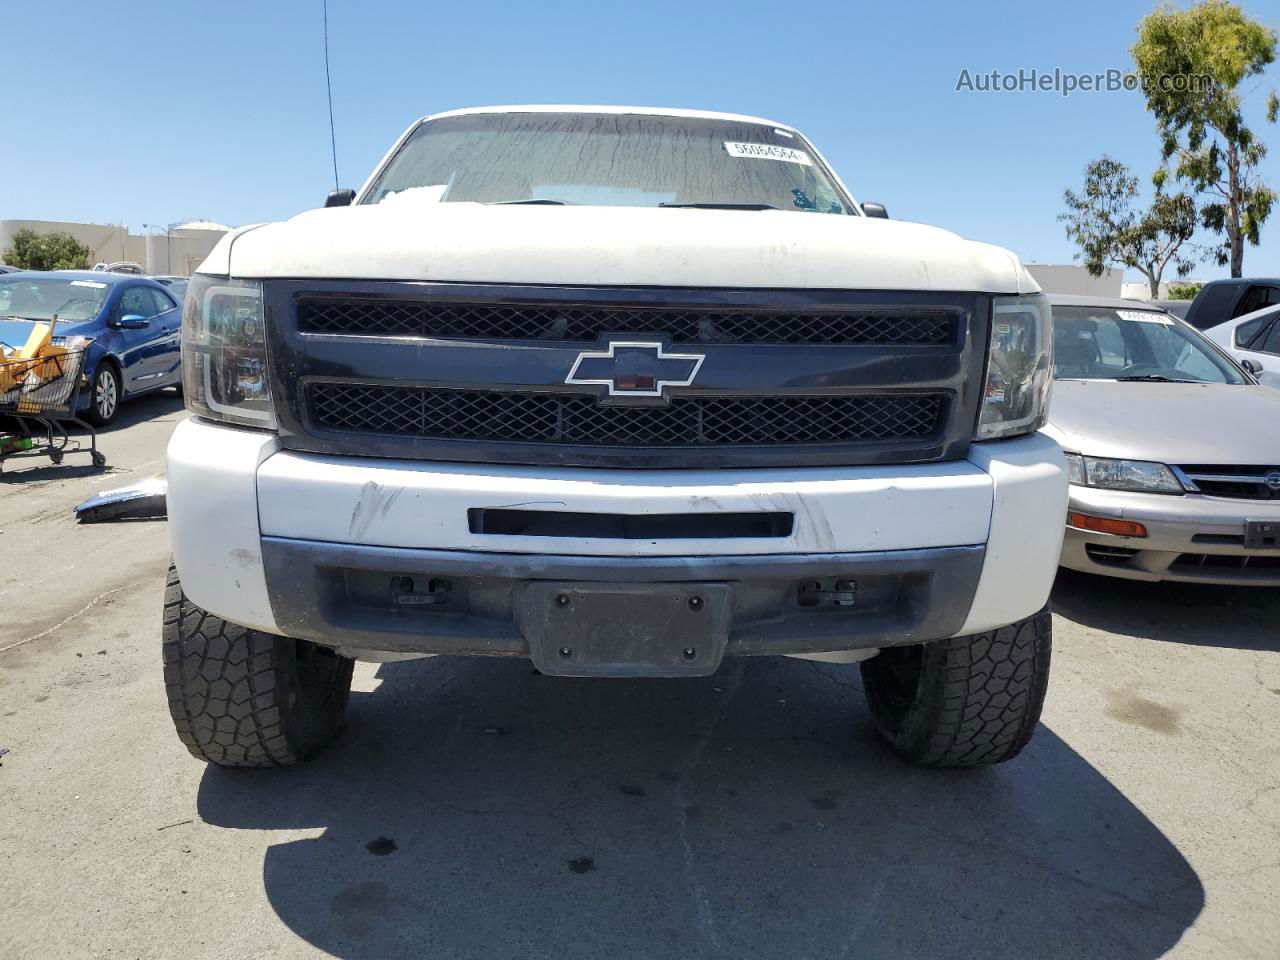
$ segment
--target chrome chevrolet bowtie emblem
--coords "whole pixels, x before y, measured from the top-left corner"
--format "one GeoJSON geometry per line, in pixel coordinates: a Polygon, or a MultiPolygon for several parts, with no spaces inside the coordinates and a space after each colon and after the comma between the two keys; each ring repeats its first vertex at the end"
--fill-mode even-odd
{"type": "Polygon", "coordinates": [[[660,343],[644,342],[612,341],[604,351],[585,351],[579,354],[565,380],[565,384],[606,386],[609,397],[662,397],[667,387],[689,386],[696,376],[705,358],[704,354],[668,353],[660,343]]]}

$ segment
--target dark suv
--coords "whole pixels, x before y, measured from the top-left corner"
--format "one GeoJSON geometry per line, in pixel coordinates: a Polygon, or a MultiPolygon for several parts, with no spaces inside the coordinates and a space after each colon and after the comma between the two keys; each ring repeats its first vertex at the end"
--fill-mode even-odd
{"type": "Polygon", "coordinates": [[[1274,305],[1280,305],[1280,279],[1234,278],[1213,281],[1205,285],[1198,293],[1184,319],[1197,329],[1206,330],[1237,317],[1274,305]]]}

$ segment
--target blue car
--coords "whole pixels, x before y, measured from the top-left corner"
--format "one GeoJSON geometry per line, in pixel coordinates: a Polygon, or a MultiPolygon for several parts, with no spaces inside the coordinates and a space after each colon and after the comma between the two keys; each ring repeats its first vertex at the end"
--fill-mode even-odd
{"type": "Polygon", "coordinates": [[[15,349],[25,344],[35,321],[47,321],[56,314],[55,343],[72,336],[90,337],[84,373],[89,389],[81,391],[81,417],[100,427],[111,423],[125,399],[181,384],[180,341],[181,304],[163,285],[145,277],[85,271],[23,272],[0,274],[0,342],[15,349]]]}

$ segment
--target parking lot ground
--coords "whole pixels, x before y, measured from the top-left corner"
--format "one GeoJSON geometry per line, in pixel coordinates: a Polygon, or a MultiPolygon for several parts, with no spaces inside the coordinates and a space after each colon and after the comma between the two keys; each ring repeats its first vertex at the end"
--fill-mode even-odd
{"type": "Polygon", "coordinates": [[[1043,724],[1023,756],[998,768],[954,773],[904,767],[874,740],[855,668],[769,658],[729,662],[716,677],[681,681],[593,681],[540,677],[525,661],[432,660],[357,668],[346,733],[336,748],[308,768],[233,772],[200,765],[180,747],[166,713],[160,676],[159,613],[168,548],[163,521],[77,526],[70,509],[91,493],[159,473],[165,439],[183,414],[176,398],[162,397],[126,406],[127,421],[101,437],[113,474],[28,462],[0,479],[0,767],[0,950],[2,958],[410,957],[507,958],[569,957],[1276,957],[1280,952],[1280,759],[1280,600],[1271,592],[1124,583],[1063,574],[1055,591],[1055,661],[1043,724]]]}

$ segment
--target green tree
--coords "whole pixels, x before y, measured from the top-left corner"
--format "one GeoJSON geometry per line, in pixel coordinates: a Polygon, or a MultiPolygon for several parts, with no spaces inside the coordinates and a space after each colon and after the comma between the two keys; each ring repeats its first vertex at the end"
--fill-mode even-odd
{"type": "MultiPolygon", "coordinates": [[[[1270,215],[1276,194],[1256,174],[1267,150],[1244,121],[1240,88],[1242,81],[1261,74],[1276,57],[1277,33],[1245,16],[1238,6],[1223,0],[1205,0],[1185,10],[1162,6],[1138,25],[1138,40],[1131,49],[1150,111],[1156,116],[1166,165],[1173,160],[1173,173],[1209,199],[1200,209],[1204,227],[1227,239],[1214,252],[1219,265],[1230,265],[1232,277],[1242,277],[1245,242],[1257,246],[1260,227],[1270,215]]],[[[1267,98],[1266,121],[1274,124],[1280,104],[1273,90],[1267,98]]]]}
{"type": "Polygon", "coordinates": [[[1199,283],[1185,283],[1183,284],[1171,284],[1168,291],[1168,299],[1175,300],[1194,300],[1198,294],[1203,285],[1199,283]]]}
{"type": "Polygon", "coordinates": [[[13,246],[0,254],[0,260],[12,266],[33,270],[88,269],[90,252],[88,247],[78,242],[72,234],[65,232],[57,232],[41,235],[29,229],[23,229],[14,233],[12,238],[13,246]]]}
{"type": "Polygon", "coordinates": [[[1143,211],[1134,210],[1134,202],[1138,192],[1138,179],[1130,174],[1124,164],[1105,155],[1086,166],[1084,186],[1079,194],[1069,188],[1063,193],[1067,211],[1057,218],[1066,223],[1066,234],[1080,247],[1075,259],[1081,259],[1091,276],[1100,276],[1108,267],[1117,266],[1135,269],[1147,278],[1152,298],[1159,297],[1159,285],[1166,269],[1171,266],[1179,277],[1187,276],[1195,264],[1189,244],[1197,226],[1197,211],[1193,199],[1185,193],[1170,195],[1158,191],[1150,207],[1143,211]]]}

